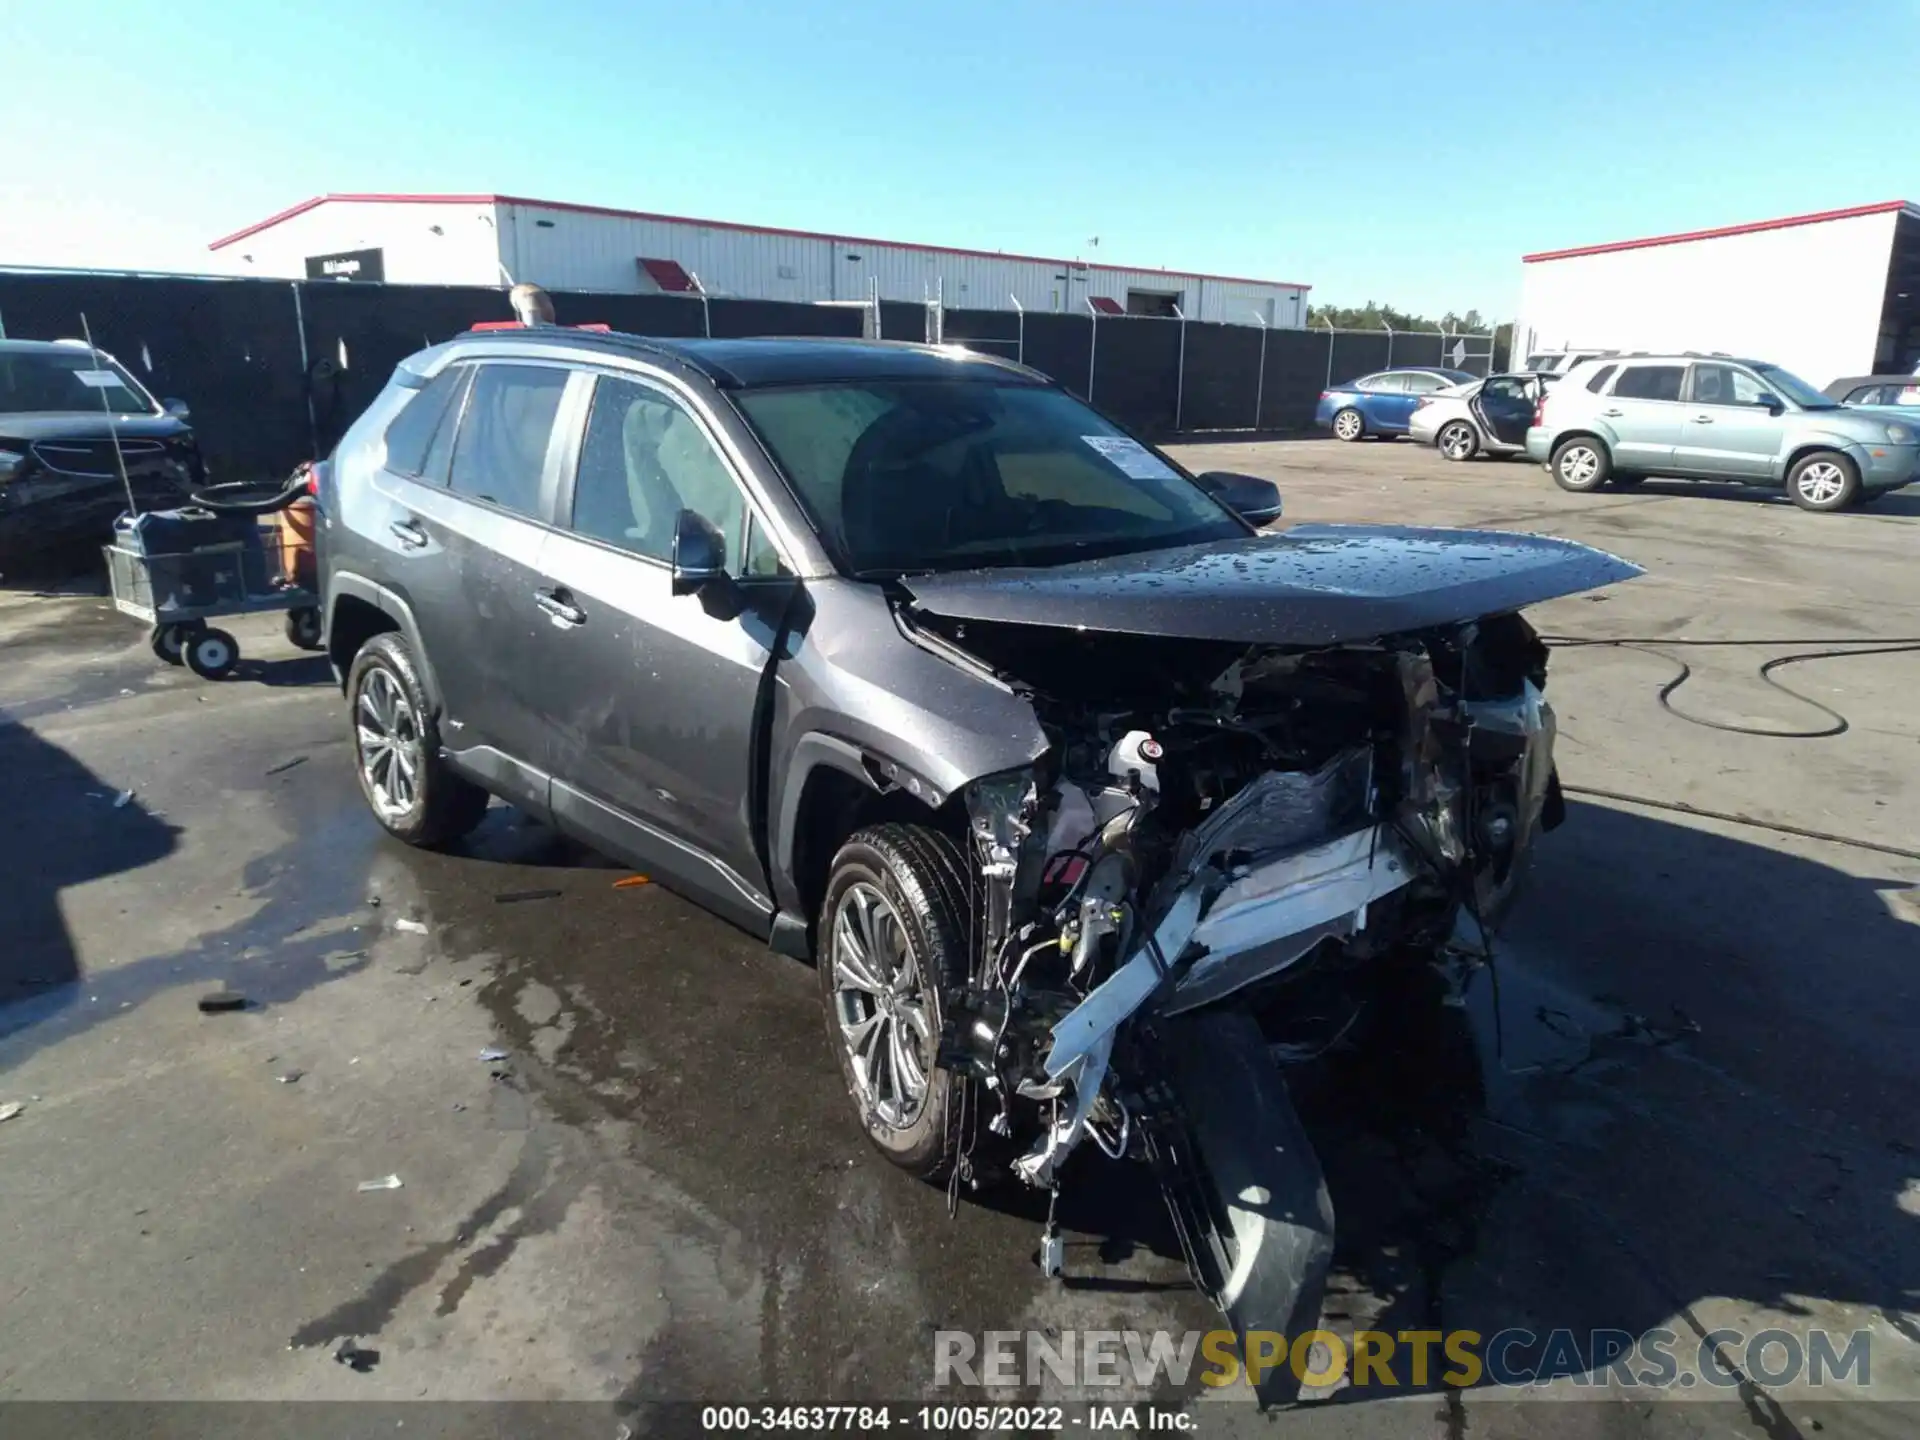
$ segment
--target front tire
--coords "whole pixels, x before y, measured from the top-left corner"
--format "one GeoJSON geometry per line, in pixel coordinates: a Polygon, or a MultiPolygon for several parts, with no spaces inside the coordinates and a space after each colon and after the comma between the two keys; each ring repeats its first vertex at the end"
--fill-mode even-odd
{"type": "Polygon", "coordinates": [[[1365,420],[1358,410],[1348,407],[1337,412],[1333,418],[1332,429],[1335,438],[1348,443],[1356,442],[1364,438],[1366,431],[1365,420]]]}
{"type": "Polygon", "coordinates": [[[1480,446],[1478,435],[1473,426],[1465,421],[1454,421],[1442,426],[1436,438],[1436,445],[1443,457],[1450,461],[1461,462],[1471,460],[1478,453],[1480,446]]]}
{"type": "Polygon", "coordinates": [[[1577,436],[1562,442],[1554,449],[1550,462],[1550,467],[1555,483],[1565,490],[1576,493],[1589,493],[1599,490],[1607,483],[1611,470],[1610,456],[1604,444],[1591,436],[1577,436]]]}
{"type": "Polygon", "coordinates": [[[971,872],[957,840],[922,824],[885,823],[859,830],[836,853],[819,915],[816,957],[829,1036],[867,1138],[891,1163],[926,1180],[938,1180],[949,1172],[959,1149],[959,1081],[935,1065],[942,1026],[944,990],[966,984],[969,972],[968,936],[974,899],[971,872]]]}
{"type": "Polygon", "coordinates": [[[1790,469],[1787,480],[1788,492],[1794,503],[1804,509],[1822,513],[1843,510],[1855,504],[1861,492],[1861,483],[1857,467],[1849,457],[1837,451],[1816,451],[1802,457],[1790,469]]]}
{"type": "Polygon", "coordinates": [[[348,675],[349,716],[353,725],[356,772],[364,798],[383,827],[401,841],[424,848],[443,844],[463,836],[479,824],[488,807],[488,793],[453,772],[441,756],[437,724],[406,641],[389,632],[370,639],[355,656],[348,675]]]}
{"type": "Polygon", "coordinates": [[[182,636],[181,653],[188,668],[203,679],[220,681],[232,674],[240,658],[238,642],[227,632],[214,628],[205,628],[182,636]]]}

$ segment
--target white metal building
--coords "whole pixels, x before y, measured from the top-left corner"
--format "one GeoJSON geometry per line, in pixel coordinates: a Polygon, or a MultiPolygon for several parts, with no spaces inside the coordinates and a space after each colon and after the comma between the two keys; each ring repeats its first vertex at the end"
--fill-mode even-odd
{"type": "Polygon", "coordinates": [[[1820,387],[1839,376],[1911,370],[1920,359],[1920,207],[1902,200],[1707,230],[1525,255],[1517,354],[1582,348],[1716,351],[1774,361],[1820,387]]]}
{"type": "Polygon", "coordinates": [[[224,270],[237,274],[439,284],[490,285],[529,281],[557,291],[679,292],[791,301],[865,301],[876,283],[881,300],[920,302],[939,296],[950,308],[1052,311],[1171,314],[1175,305],[1190,319],[1296,328],[1305,324],[1309,285],[1111,265],[783,229],[494,195],[344,195],[313,198],[210,244],[224,270]]]}

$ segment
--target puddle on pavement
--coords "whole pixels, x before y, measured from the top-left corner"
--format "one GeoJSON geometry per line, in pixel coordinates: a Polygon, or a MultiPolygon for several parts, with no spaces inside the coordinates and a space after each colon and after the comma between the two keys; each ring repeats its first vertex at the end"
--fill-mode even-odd
{"type": "MultiPolygon", "coordinates": [[[[952,1220],[945,1195],[890,1169],[857,1134],[824,1028],[813,967],[786,959],[657,885],[614,888],[627,871],[499,806],[461,852],[435,855],[382,846],[371,885],[410,897],[439,954],[490,968],[471,988],[510,1054],[502,1085],[525,1088],[557,1125],[598,1137],[612,1160],[660,1177],[699,1206],[688,1241],[710,1246],[712,1226],[738,1238],[732,1302],[759,1297],[756,1382],[770,1393],[858,1393],[869,1376],[877,1393],[928,1376],[934,1329],[1066,1328],[1215,1329],[1219,1317],[1191,1287],[1150,1173],[1084,1152],[1069,1171],[1060,1213],[1070,1233],[1067,1280],[1050,1286],[1034,1264],[1045,1200],[1010,1183],[962,1193],[952,1220]],[[503,905],[497,896],[560,891],[503,905]]],[[[1570,1000],[1509,959],[1501,973],[1499,1029],[1486,973],[1418,1039],[1402,1034],[1303,1084],[1302,1108],[1327,1168],[1341,1231],[1328,1318],[1340,1327],[1429,1328],[1437,1322],[1444,1269],[1475,1252],[1480,1222],[1514,1168],[1478,1147],[1475,1127],[1486,1117],[1575,1132],[1596,1122],[1568,1104],[1544,1118],[1529,1105],[1532,1078],[1594,1064],[1599,1043],[1622,1030],[1619,1013],[1570,1000]]],[[[719,1356],[701,1330],[712,1304],[679,1305],[642,1360],[651,1393],[706,1393],[719,1356]]]]}

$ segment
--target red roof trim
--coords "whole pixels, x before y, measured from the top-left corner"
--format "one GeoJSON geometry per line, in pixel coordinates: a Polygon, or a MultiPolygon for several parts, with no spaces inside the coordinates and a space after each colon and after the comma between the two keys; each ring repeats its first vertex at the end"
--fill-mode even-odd
{"type": "Polygon", "coordinates": [[[905,242],[565,202],[555,202],[514,195],[374,194],[351,193],[317,196],[210,243],[209,250],[217,250],[328,202],[459,204],[510,204],[549,210],[693,225],[699,227],[859,245],[879,245],[923,252],[1078,267],[1109,272],[1163,275],[1309,291],[1311,284],[1138,266],[1127,266],[996,251],[905,242]]]}
{"type": "Polygon", "coordinates": [[[1532,263],[1699,241],[1855,218],[1913,209],[1911,202],[1897,200],[1860,206],[1681,233],[1522,255],[1523,263],[1532,263]]]}
{"type": "Polygon", "coordinates": [[[1119,302],[1110,297],[1102,296],[1087,297],[1089,305],[1095,310],[1104,314],[1124,315],[1126,312],[1119,302]]]}

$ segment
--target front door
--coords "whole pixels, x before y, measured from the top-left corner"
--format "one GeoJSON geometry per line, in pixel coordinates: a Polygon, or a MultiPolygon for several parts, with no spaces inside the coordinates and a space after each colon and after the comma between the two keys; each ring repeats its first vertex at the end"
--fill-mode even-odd
{"type": "Polygon", "coordinates": [[[751,779],[755,725],[783,613],[794,589],[750,515],[740,484],[703,423],[675,394],[633,378],[603,375],[596,380],[571,490],[543,561],[549,585],[562,592],[573,622],[546,630],[542,672],[552,710],[549,747],[555,818],[563,827],[694,891],[740,923],[762,928],[771,912],[768,878],[755,845],[751,779]],[[731,593],[673,596],[670,565],[676,519],[683,507],[702,515],[727,538],[731,593]]]}
{"type": "Polygon", "coordinates": [[[1762,400],[1769,395],[1762,381],[1746,369],[1723,362],[1697,362],[1690,367],[1687,402],[1674,467],[1687,473],[1756,482],[1777,479],[1786,427],[1783,418],[1762,400]]]}
{"type": "Polygon", "coordinates": [[[1483,430],[1497,445],[1517,447],[1524,445],[1527,430],[1531,425],[1535,407],[1534,387],[1540,382],[1517,376],[1503,375],[1489,378],[1470,404],[1483,430]]]}
{"type": "Polygon", "coordinates": [[[1683,417],[1681,398],[1686,366],[1675,364],[1627,364],[1622,366],[1597,414],[1613,435],[1611,446],[1615,470],[1628,473],[1671,473],[1683,417]]]}

